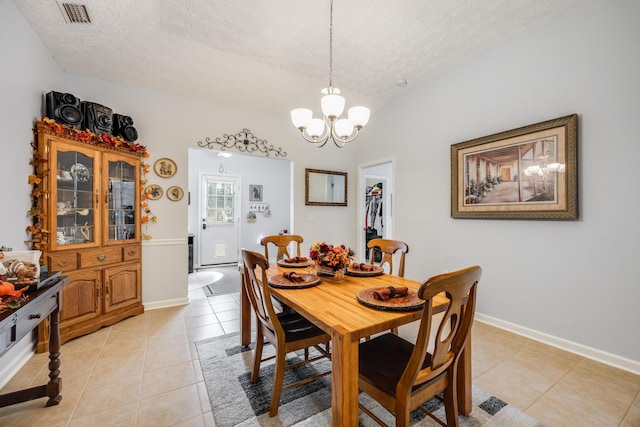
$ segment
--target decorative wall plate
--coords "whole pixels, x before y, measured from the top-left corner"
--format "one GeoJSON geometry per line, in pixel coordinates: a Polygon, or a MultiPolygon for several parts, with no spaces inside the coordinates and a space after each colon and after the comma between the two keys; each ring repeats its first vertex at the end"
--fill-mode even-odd
{"type": "Polygon", "coordinates": [[[154,165],[154,170],[157,175],[164,178],[169,178],[175,175],[177,171],[177,167],[176,163],[172,160],[168,158],[161,158],[156,161],[154,165]]]}
{"type": "Polygon", "coordinates": [[[177,186],[172,186],[167,189],[167,196],[170,200],[174,201],[178,201],[182,199],[184,195],[184,192],[181,187],[177,186]]]}
{"type": "Polygon", "coordinates": [[[152,185],[148,185],[145,189],[145,193],[147,196],[149,200],[157,200],[161,198],[163,194],[163,190],[160,186],[155,184],[150,184],[152,185]]]}

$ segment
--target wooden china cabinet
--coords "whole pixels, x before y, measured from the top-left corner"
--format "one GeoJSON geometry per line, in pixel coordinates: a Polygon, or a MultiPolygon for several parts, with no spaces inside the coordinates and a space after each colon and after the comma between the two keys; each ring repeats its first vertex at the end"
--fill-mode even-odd
{"type": "MultiPolygon", "coordinates": [[[[60,334],[62,343],[79,336],[87,334],[131,316],[143,313],[141,294],[140,174],[140,157],[125,150],[108,144],[95,144],[76,139],[77,133],[57,131],[47,123],[37,122],[36,129],[38,161],[37,174],[42,180],[39,187],[43,189],[38,199],[38,209],[49,233],[48,244],[43,247],[43,263],[47,264],[50,271],[61,271],[70,280],[62,292],[62,308],[60,314],[60,334]]],[[[48,342],[47,327],[43,321],[38,330],[38,351],[46,351],[48,342]]]]}

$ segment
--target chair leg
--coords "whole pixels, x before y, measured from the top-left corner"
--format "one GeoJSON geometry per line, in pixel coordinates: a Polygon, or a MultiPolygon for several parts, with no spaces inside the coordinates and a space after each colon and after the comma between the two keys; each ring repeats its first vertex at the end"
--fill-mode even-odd
{"type": "Polygon", "coordinates": [[[285,368],[285,359],[286,355],[283,349],[276,349],[276,357],[275,366],[272,395],[269,414],[270,417],[277,415],[278,411],[280,398],[282,390],[283,381],[285,368]]]}
{"type": "MultiPolygon", "coordinates": [[[[445,404],[446,424],[449,427],[459,427],[459,421],[457,400],[456,379],[456,375],[451,375],[449,385],[445,389],[443,393],[444,401],[445,404]]],[[[455,370],[455,366],[453,369],[455,370]]]]}
{"type": "Polygon", "coordinates": [[[263,347],[264,343],[264,337],[261,325],[258,325],[256,333],[256,345],[254,353],[254,360],[250,383],[254,383],[257,382],[259,375],[259,371],[261,363],[263,347]]]}

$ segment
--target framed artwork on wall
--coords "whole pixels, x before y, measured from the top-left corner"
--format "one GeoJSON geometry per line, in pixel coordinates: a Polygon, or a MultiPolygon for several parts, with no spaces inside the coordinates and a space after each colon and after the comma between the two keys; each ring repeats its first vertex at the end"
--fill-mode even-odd
{"type": "Polygon", "coordinates": [[[182,199],[184,195],[184,192],[182,188],[178,186],[172,186],[167,189],[167,197],[172,201],[178,201],[182,199]]]}
{"type": "Polygon", "coordinates": [[[154,170],[157,175],[163,178],[168,178],[172,177],[176,174],[177,170],[177,166],[175,162],[168,158],[162,158],[157,160],[154,164],[154,170]]]}
{"type": "Polygon", "coordinates": [[[451,145],[451,218],[573,220],[578,218],[577,131],[578,114],[567,116],[451,145]]]}
{"type": "Polygon", "coordinates": [[[262,201],[263,199],[263,186],[261,185],[250,185],[249,188],[249,200],[252,201],[262,201]]]}
{"type": "Polygon", "coordinates": [[[155,184],[150,184],[152,185],[148,185],[145,189],[145,193],[147,196],[149,200],[157,200],[161,198],[163,194],[163,190],[159,185],[155,184]]]}

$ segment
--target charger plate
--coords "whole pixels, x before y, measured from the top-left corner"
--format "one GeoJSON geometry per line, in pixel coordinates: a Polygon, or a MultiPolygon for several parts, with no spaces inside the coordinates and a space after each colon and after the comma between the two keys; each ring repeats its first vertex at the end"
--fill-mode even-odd
{"type": "Polygon", "coordinates": [[[372,266],[374,267],[372,271],[367,271],[356,269],[352,269],[351,267],[347,268],[346,273],[346,274],[350,276],[361,277],[369,277],[378,276],[384,274],[384,270],[382,267],[378,266],[372,266]]]}
{"type": "Polygon", "coordinates": [[[388,287],[376,287],[360,290],[356,295],[358,302],[364,305],[378,310],[395,311],[412,311],[421,309],[424,304],[424,300],[420,299],[415,290],[409,289],[406,296],[393,297],[385,301],[378,300],[373,296],[374,292],[386,289],[388,287]]]}
{"type": "Polygon", "coordinates": [[[289,268],[300,268],[307,267],[314,264],[314,260],[308,259],[307,261],[303,261],[294,263],[289,263],[284,260],[284,259],[280,259],[282,260],[277,261],[277,265],[282,267],[289,268]]]}
{"type": "Polygon", "coordinates": [[[321,279],[317,276],[313,274],[306,274],[308,273],[300,274],[295,274],[305,280],[302,282],[294,282],[284,278],[283,274],[279,274],[271,277],[269,280],[269,284],[273,287],[277,288],[290,289],[300,289],[312,287],[317,285],[321,283],[321,279]]]}

